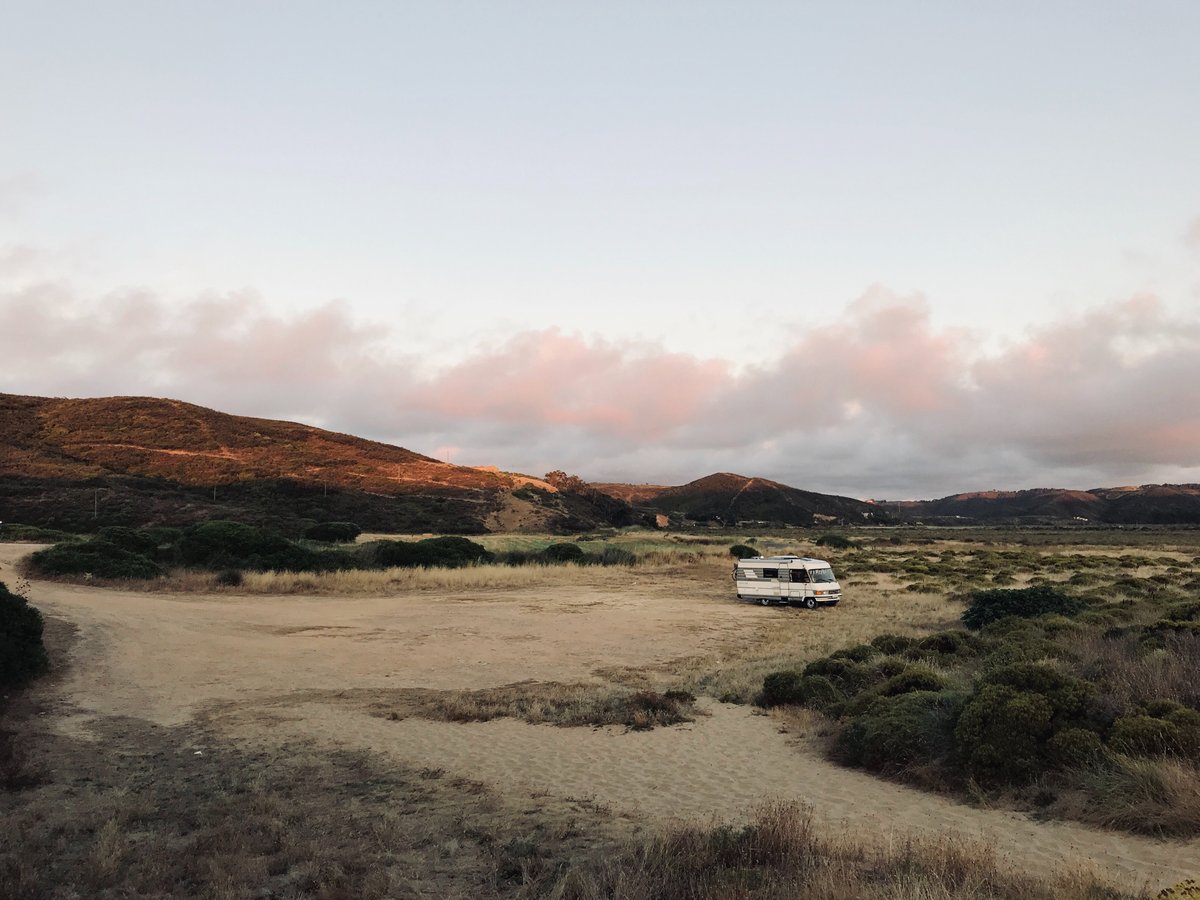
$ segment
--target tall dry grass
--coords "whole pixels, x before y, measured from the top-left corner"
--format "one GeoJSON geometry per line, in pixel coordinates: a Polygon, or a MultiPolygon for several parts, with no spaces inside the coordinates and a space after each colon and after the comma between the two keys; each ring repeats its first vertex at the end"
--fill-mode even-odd
{"type": "Polygon", "coordinates": [[[1051,808],[1057,814],[1101,827],[1164,836],[1193,836],[1200,832],[1200,770],[1195,761],[1170,757],[1144,758],[1108,753],[1092,767],[1067,773],[1066,780],[1076,789],[1064,791],[1051,808]]]}
{"type": "Polygon", "coordinates": [[[1100,684],[1105,694],[1125,712],[1138,704],[1160,699],[1174,700],[1192,708],[1200,708],[1200,635],[1182,634],[1165,636],[1163,649],[1147,650],[1137,634],[1107,636],[1093,629],[1075,634],[1064,635],[1062,639],[1073,661],[1073,667],[1083,678],[1100,684]]]}
{"type": "Polygon", "coordinates": [[[779,801],[762,807],[748,825],[738,828],[676,825],[598,864],[572,866],[553,886],[548,895],[563,900],[657,900],[661,898],[805,898],[809,900],[859,900],[866,897],[899,900],[1091,900],[1139,896],[1107,883],[1082,867],[1048,879],[1026,874],[1002,863],[988,844],[956,835],[891,839],[834,828],[815,822],[807,806],[779,801]]]}

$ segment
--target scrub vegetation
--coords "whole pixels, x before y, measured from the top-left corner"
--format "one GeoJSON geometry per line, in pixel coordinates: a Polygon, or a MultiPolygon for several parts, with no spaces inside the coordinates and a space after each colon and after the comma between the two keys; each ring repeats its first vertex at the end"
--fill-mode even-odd
{"type": "Polygon", "coordinates": [[[933,584],[962,604],[961,628],[921,636],[886,634],[766,675],[756,701],[765,706],[803,706],[828,718],[826,752],[837,761],[920,786],[1122,830],[1180,836],[1200,835],[1200,690],[1194,676],[1200,664],[1200,561],[1190,548],[1157,553],[1047,552],[1030,548],[932,548],[891,553],[870,549],[845,554],[841,569],[899,579],[902,592],[933,584]]]}

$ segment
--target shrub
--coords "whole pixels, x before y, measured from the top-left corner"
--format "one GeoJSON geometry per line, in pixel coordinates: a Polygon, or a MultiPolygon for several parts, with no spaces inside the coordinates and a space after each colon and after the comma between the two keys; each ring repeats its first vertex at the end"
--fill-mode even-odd
{"type": "Polygon", "coordinates": [[[305,531],[304,537],[309,540],[340,543],[350,543],[355,541],[362,532],[361,528],[356,524],[348,522],[325,522],[312,526],[305,531]]]}
{"type": "Polygon", "coordinates": [[[858,547],[859,545],[846,536],[834,533],[828,533],[818,537],[814,543],[818,546],[823,546],[835,549],[852,549],[858,547]]]}
{"type": "Polygon", "coordinates": [[[1113,725],[1110,743],[1113,748],[1132,755],[1151,756],[1170,754],[1193,757],[1200,753],[1200,713],[1181,708],[1160,719],[1149,715],[1133,715],[1120,718],[1113,725]]]}
{"type": "Polygon", "coordinates": [[[185,531],[179,543],[180,556],[184,564],[216,569],[241,566],[259,568],[264,559],[286,552],[294,545],[277,533],[257,527],[230,521],[215,520],[194,525],[185,531]]]}
{"type": "Polygon", "coordinates": [[[613,566],[617,565],[630,566],[637,563],[638,559],[636,554],[626,549],[612,546],[606,546],[596,557],[597,562],[601,565],[606,566],[613,566]]]}
{"type": "Polygon", "coordinates": [[[756,557],[760,555],[759,551],[755,548],[744,544],[734,544],[729,549],[730,556],[740,559],[744,559],[756,557]]]}
{"type": "Polygon", "coordinates": [[[1050,613],[1072,616],[1086,610],[1086,604],[1050,586],[1043,585],[1019,589],[991,589],[972,593],[970,604],[962,615],[962,621],[970,629],[977,630],[990,623],[1008,616],[1029,618],[1050,613]]]}
{"type": "Polygon", "coordinates": [[[545,548],[541,554],[546,561],[556,563],[580,563],[585,561],[586,554],[577,544],[564,542],[553,544],[545,548]]]}
{"type": "Polygon", "coordinates": [[[219,572],[214,580],[218,586],[233,587],[241,586],[243,582],[243,575],[241,571],[236,569],[229,569],[219,572]]]}
{"type": "Polygon", "coordinates": [[[962,695],[949,692],[918,691],[875,701],[868,710],[854,719],[838,737],[835,751],[844,762],[878,772],[893,773],[911,764],[938,760],[947,757],[954,750],[953,730],[962,702],[962,695]]]}
{"type": "Polygon", "coordinates": [[[1052,732],[1053,706],[1043,695],[1016,690],[1006,685],[989,684],[981,687],[964,706],[954,732],[956,749],[972,775],[982,782],[1010,782],[1028,779],[1040,773],[1044,767],[1044,744],[1052,732]]]}
{"type": "Polygon", "coordinates": [[[921,691],[937,692],[945,687],[944,679],[931,669],[924,666],[910,666],[901,672],[887,679],[878,689],[878,693],[882,696],[892,696],[921,691]]]}
{"type": "Polygon", "coordinates": [[[1082,728],[1067,728],[1052,735],[1047,742],[1046,748],[1048,756],[1056,765],[1066,768],[1076,768],[1089,765],[1102,755],[1103,747],[1100,737],[1093,731],[1082,728]]]}
{"type": "Polygon", "coordinates": [[[911,637],[892,634],[882,634],[871,640],[871,645],[883,653],[890,654],[900,654],[915,644],[916,639],[911,637]]]}
{"type": "Polygon", "coordinates": [[[158,550],[159,542],[155,536],[146,531],[122,526],[107,526],[99,528],[96,535],[98,540],[106,541],[115,545],[126,551],[150,557],[158,550]]]}
{"type": "Polygon", "coordinates": [[[0,523],[0,542],[58,543],[82,539],[78,535],[55,529],[17,523],[0,523]]]}
{"type": "Polygon", "coordinates": [[[479,562],[493,561],[494,557],[486,548],[462,536],[444,536],[415,542],[395,541],[379,541],[368,546],[364,551],[371,564],[381,568],[396,567],[443,567],[452,568],[479,562]]]}
{"type": "Polygon", "coordinates": [[[845,648],[840,649],[830,654],[828,658],[835,659],[846,659],[856,662],[863,662],[875,655],[878,651],[872,645],[861,644],[845,648]]]}
{"type": "Polygon", "coordinates": [[[977,655],[985,644],[978,636],[962,631],[942,631],[927,636],[921,639],[908,652],[915,656],[950,656],[969,657],[977,655]]]}
{"type": "Polygon", "coordinates": [[[804,675],[795,671],[782,671],[767,675],[764,679],[763,689],[758,700],[759,705],[767,707],[786,705],[801,705],[820,710],[825,710],[845,699],[845,695],[837,688],[831,680],[823,676],[804,675]]]}
{"type": "Polygon", "coordinates": [[[869,667],[843,658],[825,657],[809,663],[802,672],[806,675],[820,675],[829,679],[842,690],[848,693],[856,693],[872,681],[873,670],[869,667]]]}
{"type": "Polygon", "coordinates": [[[49,662],[43,643],[43,620],[39,611],[28,604],[24,597],[10,591],[4,583],[0,582],[0,687],[13,687],[25,684],[34,677],[48,670],[49,662]]]}
{"type": "Polygon", "coordinates": [[[163,574],[161,567],[151,560],[105,541],[92,540],[88,541],[59,544],[33,554],[31,560],[34,567],[43,574],[54,576],[71,575],[84,575],[99,578],[124,579],[139,579],[156,578],[163,574]]]}

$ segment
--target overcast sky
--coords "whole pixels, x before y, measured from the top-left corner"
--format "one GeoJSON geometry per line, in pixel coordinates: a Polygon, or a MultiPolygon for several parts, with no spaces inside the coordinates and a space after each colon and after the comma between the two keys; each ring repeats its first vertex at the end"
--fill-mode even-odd
{"type": "Polygon", "coordinates": [[[679,483],[720,469],[774,478],[805,488],[868,497],[936,496],[960,490],[1200,480],[1200,4],[1193,2],[561,2],[8,2],[0,29],[0,390],[53,396],[165,395],[243,414],[289,418],[395,443],[455,461],[536,473],[559,467],[592,479],[679,483]]]}

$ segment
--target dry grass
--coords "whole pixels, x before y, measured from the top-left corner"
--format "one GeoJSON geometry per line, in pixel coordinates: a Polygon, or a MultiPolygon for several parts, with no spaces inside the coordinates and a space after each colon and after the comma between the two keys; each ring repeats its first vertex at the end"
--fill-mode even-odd
{"type": "Polygon", "coordinates": [[[1160,699],[1169,699],[1193,708],[1200,708],[1200,635],[1169,635],[1165,637],[1163,649],[1147,653],[1136,634],[1109,636],[1090,631],[1064,637],[1065,644],[1073,659],[1075,669],[1082,677],[1103,685],[1104,692],[1125,712],[1138,704],[1160,699]]]}
{"type": "Polygon", "coordinates": [[[1200,832],[1200,770],[1195,761],[1172,758],[1136,758],[1113,753],[1091,768],[1068,773],[1066,778],[1079,789],[1065,791],[1050,809],[1056,814],[1102,827],[1165,836],[1192,836],[1200,832]]]}
{"type": "Polygon", "coordinates": [[[572,867],[555,885],[550,895],[567,900],[650,900],[671,897],[706,898],[808,898],[826,900],[885,897],[891,900],[913,900],[994,898],[998,900],[1091,900],[1139,896],[1105,883],[1081,868],[1049,881],[1016,872],[1000,863],[988,845],[953,835],[924,839],[888,839],[826,827],[816,822],[802,804],[778,802],[762,807],[748,825],[740,828],[679,825],[597,865],[572,867]]]}
{"type": "Polygon", "coordinates": [[[549,724],[566,727],[620,725],[637,731],[694,720],[694,697],[683,692],[629,691],[598,684],[567,684],[536,682],[523,682],[499,687],[473,691],[402,691],[388,702],[374,706],[374,713],[397,721],[411,715],[454,722],[488,721],[500,717],[516,718],[532,724],[549,724]]]}

